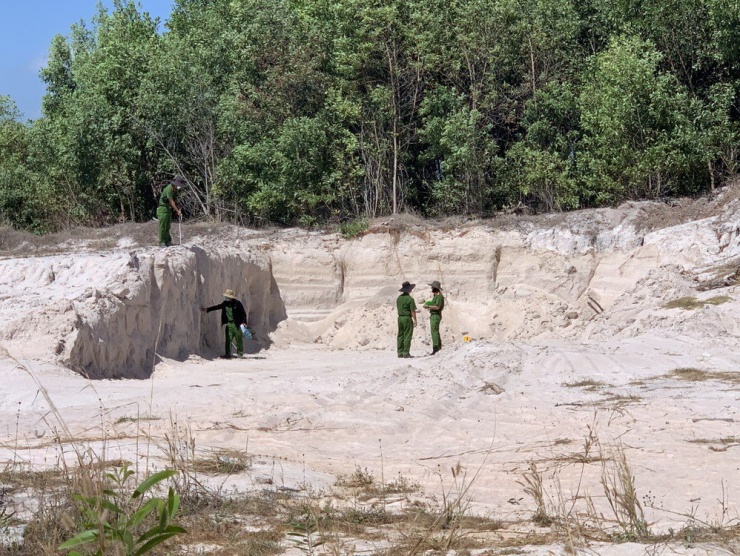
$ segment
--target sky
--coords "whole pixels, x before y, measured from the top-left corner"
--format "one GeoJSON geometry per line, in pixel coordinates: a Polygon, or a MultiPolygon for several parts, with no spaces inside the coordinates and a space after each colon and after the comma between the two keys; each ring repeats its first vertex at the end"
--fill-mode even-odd
{"type": "MultiPolygon", "coordinates": [[[[98,0],[0,0],[0,96],[9,95],[22,114],[23,120],[36,119],[41,116],[41,100],[46,87],[39,77],[39,70],[45,66],[52,37],[57,34],[68,36],[72,25],[83,19],[88,24],[97,12],[98,0]]],[[[160,31],[164,30],[164,23],[169,17],[175,0],[136,0],[140,10],[148,12],[152,17],[160,19],[160,31]]],[[[110,9],[113,4],[113,0],[102,0],[102,4],[110,9]]]]}

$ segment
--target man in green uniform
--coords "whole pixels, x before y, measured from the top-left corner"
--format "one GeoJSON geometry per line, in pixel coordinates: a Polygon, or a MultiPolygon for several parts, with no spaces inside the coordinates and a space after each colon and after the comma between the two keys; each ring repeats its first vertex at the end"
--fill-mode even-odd
{"type": "Polygon", "coordinates": [[[409,295],[415,286],[407,281],[402,284],[399,295],[396,302],[398,315],[397,353],[399,358],[407,358],[411,357],[409,352],[414,328],[417,324],[416,309],[416,305],[414,299],[409,295]]]}
{"type": "Polygon", "coordinates": [[[174,178],[162,191],[160,195],[157,211],[157,218],[159,222],[159,246],[169,246],[173,243],[170,233],[170,229],[172,221],[173,211],[181,218],[183,214],[175,201],[178,190],[185,186],[185,181],[181,178],[174,178]]]}
{"type": "Polygon", "coordinates": [[[433,298],[424,303],[424,308],[430,311],[430,324],[433,350],[431,356],[440,351],[442,346],[439,329],[442,318],[442,311],[444,308],[444,298],[441,292],[441,285],[439,281],[433,281],[430,285],[432,289],[433,298]]]}
{"type": "Polygon", "coordinates": [[[226,325],[225,332],[225,340],[224,355],[220,357],[226,359],[231,359],[231,341],[236,339],[237,355],[238,359],[243,357],[243,335],[240,329],[240,325],[247,323],[246,312],[242,304],[235,296],[233,290],[227,289],[223,295],[224,301],[217,305],[206,308],[201,306],[201,311],[208,312],[221,309],[221,324],[226,325]]]}

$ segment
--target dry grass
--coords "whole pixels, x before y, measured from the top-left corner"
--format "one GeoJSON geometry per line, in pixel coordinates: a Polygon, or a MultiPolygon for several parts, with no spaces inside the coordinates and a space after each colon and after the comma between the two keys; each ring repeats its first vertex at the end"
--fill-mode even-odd
{"type": "Polygon", "coordinates": [[[338,477],[335,485],[339,487],[353,489],[351,488],[368,489],[375,486],[375,478],[372,472],[366,468],[364,469],[357,467],[351,475],[338,477]]]}
{"type": "Polygon", "coordinates": [[[389,482],[377,481],[373,473],[366,468],[357,467],[353,473],[349,475],[340,475],[335,482],[335,488],[344,493],[348,494],[354,499],[361,502],[382,499],[390,495],[405,495],[419,492],[421,487],[419,483],[400,474],[389,482]]]}
{"type": "Polygon", "coordinates": [[[574,442],[572,439],[564,438],[559,438],[555,440],[553,444],[556,446],[563,445],[568,445],[573,443],[574,442]]]}
{"type": "Polygon", "coordinates": [[[190,461],[190,470],[199,473],[211,475],[230,475],[240,473],[247,470],[251,467],[251,459],[246,453],[234,450],[217,450],[205,457],[198,457],[190,461]]]}
{"type": "Polygon", "coordinates": [[[740,446],[740,438],[736,437],[722,437],[724,438],[712,439],[692,439],[687,441],[690,443],[708,445],[710,450],[714,452],[726,452],[730,448],[740,446]]]}
{"type": "Polygon", "coordinates": [[[143,415],[141,416],[124,416],[117,418],[114,422],[114,424],[133,423],[138,423],[144,421],[157,421],[163,419],[157,416],[151,415],[143,415]]]}
{"type": "Polygon", "coordinates": [[[621,446],[617,446],[613,451],[610,458],[603,458],[601,483],[608,502],[616,521],[622,530],[625,540],[646,540],[651,536],[641,503],[639,499],[634,475],[628,462],[625,451],[621,446]]]}
{"type": "MultiPolygon", "coordinates": [[[[124,223],[102,228],[94,228],[76,227],[41,236],[23,231],[19,231],[7,226],[0,226],[0,256],[27,257],[68,253],[72,251],[90,251],[94,252],[111,250],[122,245],[129,247],[158,246],[158,229],[156,220],[141,223],[124,223]]],[[[246,234],[252,237],[268,237],[274,230],[270,228],[263,228],[257,231],[230,224],[192,220],[182,223],[183,243],[196,236],[218,238],[228,241],[246,234]]],[[[177,224],[173,223],[173,238],[177,241],[177,224]]]]}
{"type": "Polygon", "coordinates": [[[548,514],[547,499],[544,487],[544,480],[542,475],[534,462],[530,462],[528,471],[524,473],[523,477],[524,481],[522,484],[525,494],[529,495],[535,503],[536,508],[531,520],[537,524],[544,527],[550,526],[553,522],[552,517],[548,514]]]}
{"type": "Polygon", "coordinates": [[[46,255],[68,252],[72,249],[78,250],[101,251],[113,249],[122,241],[136,246],[157,245],[157,231],[156,222],[151,221],[144,223],[127,223],[104,228],[87,228],[79,227],[41,236],[27,232],[15,230],[6,226],[0,228],[0,255],[19,257],[46,255]]]}
{"type": "Polygon", "coordinates": [[[736,384],[740,383],[740,373],[736,372],[716,371],[706,371],[694,368],[678,368],[669,372],[664,378],[669,378],[678,379],[683,381],[696,382],[716,381],[725,382],[736,384]]]}
{"type": "Polygon", "coordinates": [[[606,393],[606,396],[601,400],[600,404],[610,405],[613,407],[622,407],[626,406],[630,404],[639,402],[643,400],[643,398],[639,396],[631,394],[622,394],[606,393]]]}
{"type": "Polygon", "coordinates": [[[605,388],[613,387],[611,385],[592,379],[585,379],[580,381],[569,383],[563,383],[562,386],[569,388],[582,388],[588,391],[596,391],[605,388]]]}
{"type": "MultiPolygon", "coordinates": [[[[558,544],[573,547],[582,546],[586,539],[599,540],[655,542],[701,542],[732,543],[740,539],[740,529],[729,524],[713,528],[694,521],[675,533],[658,537],[651,536],[644,518],[635,480],[623,451],[616,449],[605,460],[602,484],[620,529],[618,533],[579,520],[567,503],[553,502],[563,495],[546,493],[546,481],[536,465],[531,466],[524,479],[525,493],[539,500],[531,520],[539,526],[535,531],[520,522],[505,523],[499,519],[471,514],[466,503],[470,482],[461,466],[453,466],[453,486],[446,489],[444,499],[439,506],[408,504],[402,511],[390,512],[378,504],[342,503],[343,495],[356,489],[369,489],[377,482],[368,470],[360,470],[348,477],[332,492],[265,490],[224,494],[216,492],[184,499],[180,522],[189,532],[175,544],[166,544],[151,554],[196,554],[198,544],[210,544],[220,547],[219,553],[241,556],[269,556],[282,554],[287,546],[294,546],[306,554],[353,555],[352,546],[363,541],[375,544],[377,556],[415,556],[451,553],[460,555],[484,549],[494,554],[518,554],[522,546],[558,544]],[[178,544],[185,547],[184,552],[172,552],[178,544]]],[[[26,544],[3,554],[18,556],[57,556],[56,546],[69,537],[77,518],[71,495],[84,484],[79,479],[81,473],[89,475],[89,470],[72,469],[62,472],[18,475],[17,489],[35,485],[33,492],[40,505],[27,529],[26,544]]]]}
{"type": "Polygon", "coordinates": [[[720,305],[732,301],[731,297],[724,295],[720,296],[716,296],[705,300],[700,300],[692,296],[683,297],[669,302],[663,305],[663,308],[668,309],[680,308],[686,310],[693,310],[701,308],[707,305],[720,305]]]}
{"type": "Polygon", "coordinates": [[[479,388],[479,392],[487,394],[498,395],[502,394],[505,390],[497,384],[485,382],[483,386],[479,388]]]}

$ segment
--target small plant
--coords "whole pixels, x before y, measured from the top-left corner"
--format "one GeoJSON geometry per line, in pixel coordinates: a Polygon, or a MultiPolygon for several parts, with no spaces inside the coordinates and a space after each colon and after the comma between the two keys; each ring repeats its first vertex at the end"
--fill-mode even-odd
{"type": "Polygon", "coordinates": [[[524,473],[524,483],[520,483],[524,488],[524,492],[532,498],[536,505],[535,513],[532,517],[532,521],[537,524],[545,527],[550,526],[553,522],[552,518],[548,515],[542,476],[537,467],[535,462],[531,462],[529,466],[528,472],[524,473]]]}
{"type": "Polygon", "coordinates": [[[399,472],[398,476],[387,484],[385,490],[386,494],[396,494],[417,492],[421,490],[421,486],[419,482],[405,477],[399,472]]]}
{"type": "Polygon", "coordinates": [[[369,225],[367,220],[363,219],[353,220],[340,223],[340,234],[346,239],[351,239],[356,237],[368,230],[369,225]]]}
{"type": "Polygon", "coordinates": [[[313,556],[317,548],[325,543],[324,541],[315,537],[320,537],[319,530],[319,521],[312,508],[306,506],[302,515],[291,522],[292,530],[287,535],[296,548],[308,556],[313,556]]]}
{"type": "MultiPolygon", "coordinates": [[[[144,495],[155,485],[178,473],[173,470],[166,470],[153,474],[145,480],[127,497],[126,484],[134,472],[125,464],[113,473],[106,473],[105,477],[112,483],[112,488],[103,488],[101,492],[89,496],[75,495],[83,521],[84,530],[60,546],[58,550],[69,550],[84,544],[95,543],[99,546],[95,556],[104,556],[110,554],[121,554],[127,556],[138,556],[148,553],[156,546],[173,536],[187,532],[184,528],[171,523],[179,508],[180,499],[170,486],[167,498],[151,497],[144,502],[144,495]],[[147,530],[140,532],[141,527],[150,516],[156,518],[154,524],[147,530]]],[[[79,552],[72,550],[68,556],[82,556],[79,552]]]]}
{"type": "Polygon", "coordinates": [[[367,489],[375,485],[375,478],[373,473],[366,468],[363,469],[358,466],[351,475],[339,477],[336,483],[338,486],[348,488],[362,488],[367,489]]]}
{"type": "Polygon", "coordinates": [[[214,453],[211,457],[191,460],[191,464],[192,470],[202,473],[216,475],[230,475],[239,473],[249,469],[250,465],[249,459],[246,455],[236,451],[229,451],[223,450],[214,453]]]}
{"type": "Polygon", "coordinates": [[[608,458],[602,458],[603,465],[601,481],[607,500],[616,520],[628,539],[634,540],[645,539],[649,537],[650,533],[637,492],[634,476],[629,465],[623,448],[619,445],[613,454],[612,465],[608,464],[608,458]]]}
{"type": "Polygon", "coordinates": [[[704,303],[702,303],[692,296],[688,296],[686,297],[682,297],[671,301],[664,304],[662,308],[669,309],[680,308],[686,310],[693,310],[702,307],[704,303]]]}
{"type": "Polygon", "coordinates": [[[11,525],[12,520],[15,514],[16,513],[7,509],[9,508],[2,506],[4,507],[0,507],[0,533],[7,530],[11,525]]]}

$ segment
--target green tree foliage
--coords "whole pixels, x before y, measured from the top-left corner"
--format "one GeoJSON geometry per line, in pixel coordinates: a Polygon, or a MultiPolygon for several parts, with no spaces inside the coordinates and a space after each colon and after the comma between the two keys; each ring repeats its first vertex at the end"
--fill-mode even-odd
{"type": "Polygon", "coordinates": [[[617,201],[627,198],[659,197],[668,193],[692,193],[708,181],[707,167],[718,154],[712,139],[712,109],[682,86],[674,74],[658,70],[663,57],[651,44],[634,37],[614,39],[608,49],[594,57],[591,78],[580,95],[581,123],[584,135],[581,168],[585,185],[585,200],[594,204],[617,201]]]}
{"type": "Polygon", "coordinates": [[[54,196],[46,189],[43,177],[33,171],[34,151],[34,130],[31,125],[20,122],[20,115],[13,101],[8,96],[0,96],[0,215],[3,221],[16,227],[38,232],[48,231],[51,206],[54,202],[54,196]]]}
{"type": "Polygon", "coordinates": [[[132,0],[115,0],[110,11],[102,8],[92,22],[79,24],[51,41],[48,66],[40,73],[47,87],[42,119],[23,124],[7,99],[0,106],[0,208],[5,222],[40,232],[70,225],[149,219],[154,213],[156,185],[178,173],[188,178],[184,201],[189,216],[255,223],[313,224],[333,219],[348,221],[408,210],[428,215],[479,214],[523,204],[538,210],[561,210],[619,202],[624,199],[700,193],[715,187],[737,170],[740,79],[740,7],[735,0],[218,0],[176,0],[167,24],[161,27],[132,0]]]}
{"type": "Polygon", "coordinates": [[[579,176],[576,163],[576,155],[581,139],[579,103],[571,85],[551,82],[527,103],[522,120],[525,131],[521,140],[517,142],[507,151],[502,171],[510,194],[520,204],[532,205],[545,210],[561,210],[578,207],[581,200],[579,196],[579,176]]]}
{"type": "Polygon", "coordinates": [[[49,181],[69,202],[67,210],[75,223],[100,224],[129,219],[143,218],[151,201],[151,194],[146,194],[155,155],[147,144],[147,139],[135,123],[141,118],[138,103],[139,89],[146,75],[157,44],[156,23],[147,16],[138,12],[132,1],[115,0],[112,15],[101,7],[91,30],[82,24],[74,25],[70,38],[55,37],[50,52],[49,65],[40,73],[47,85],[47,94],[43,102],[44,118],[40,123],[49,170],[49,181]]]}

